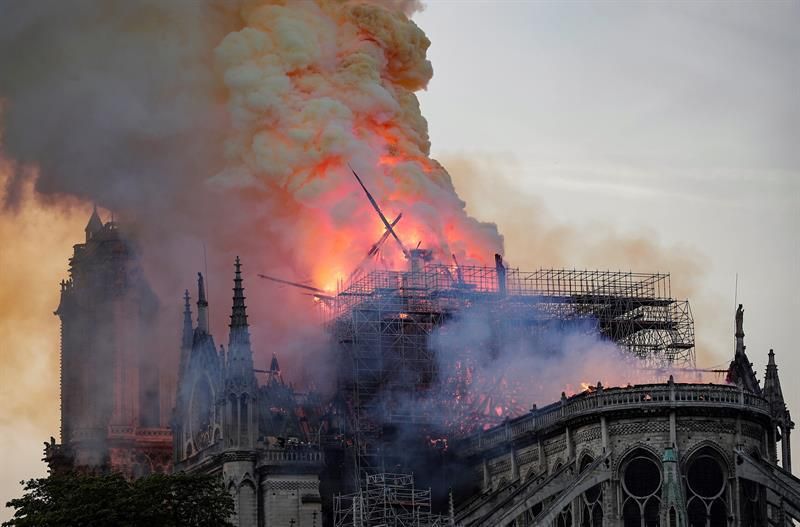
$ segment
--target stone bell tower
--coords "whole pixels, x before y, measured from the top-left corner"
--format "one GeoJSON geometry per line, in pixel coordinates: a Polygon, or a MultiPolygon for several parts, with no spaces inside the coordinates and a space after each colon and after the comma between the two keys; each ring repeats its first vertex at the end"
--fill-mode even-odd
{"type": "Polygon", "coordinates": [[[55,313],[61,322],[61,445],[53,443],[46,448],[46,457],[52,469],[72,468],[97,472],[118,471],[131,477],[169,470],[171,456],[171,434],[160,411],[159,369],[154,348],[153,330],[158,311],[158,301],[143,275],[136,247],[113,222],[103,223],[95,207],[85,229],[85,242],[75,245],[69,268],[69,279],[61,281],[61,300],[55,313]]]}

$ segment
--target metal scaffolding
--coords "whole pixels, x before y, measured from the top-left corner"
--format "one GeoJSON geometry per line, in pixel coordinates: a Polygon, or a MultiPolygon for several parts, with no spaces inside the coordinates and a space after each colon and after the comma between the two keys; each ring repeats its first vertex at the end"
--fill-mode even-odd
{"type": "Polygon", "coordinates": [[[374,271],[357,279],[326,300],[328,324],[339,353],[340,375],[340,393],[345,394],[356,448],[356,470],[362,486],[366,475],[380,473],[398,464],[385,462],[388,453],[382,447],[387,429],[395,425],[424,429],[429,418],[425,405],[413,403],[415,394],[424,393],[437,379],[437,362],[428,337],[460,313],[480,305],[500,340],[509,333],[520,332],[532,338],[559,324],[576,322],[614,342],[622,349],[640,359],[643,368],[671,368],[694,367],[694,324],[688,302],[671,298],[669,274],[545,269],[531,272],[495,267],[462,267],[412,261],[411,271],[374,271]]]}
{"type": "Polygon", "coordinates": [[[356,494],[334,496],[334,527],[443,527],[450,524],[447,521],[431,513],[431,489],[419,489],[415,487],[413,475],[405,474],[381,473],[367,476],[362,490],[356,494]]]}

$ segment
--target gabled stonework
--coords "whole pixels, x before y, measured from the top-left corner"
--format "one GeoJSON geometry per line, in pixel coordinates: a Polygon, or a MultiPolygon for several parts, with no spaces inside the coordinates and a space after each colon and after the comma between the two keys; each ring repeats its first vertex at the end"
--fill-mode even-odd
{"type": "Polygon", "coordinates": [[[240,261],[235,262],[234,291],[227,352],[221,345],[218,352],[208,325],[208,308],[202,274],[198,277],[197,327],[193,326],[188,294],[185,295],[181,369],[176,407],[173,417],[175,470],[218,474],[235,501],[235,521],[240,527],[303,526],[321,525],[321,500],[319,490],[319,475],[323,467],[323,457],[318,448],[309,444],[308,434],[304,434],[296,416],[304,412],[291,388],[283,383],[277,360],[273,358],[266,383],[261,385],[257,382],[250,339],[240,261]]]}

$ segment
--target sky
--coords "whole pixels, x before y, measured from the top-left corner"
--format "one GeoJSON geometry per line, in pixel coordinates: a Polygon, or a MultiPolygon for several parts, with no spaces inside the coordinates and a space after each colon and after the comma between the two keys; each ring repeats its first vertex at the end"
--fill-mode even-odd
{"type": "MultiPolygon", "coordinates": [[[[781,372],[800,371],[800,356],[795,352],[793,320],[800,312],[799,242],[800,216],[800,50],[800,2],[764,3],[503,2],[497,3],[432,1],[414,18],[432,41],[428,54],[435,68],[432,82],[418,97],[430,128],[433,155],[447,167],[468,209],[480,219],[495,220],[506,237],[506,255],[511,263],[525,269],[558,265],[672,273],[673,293],[692,302],[698,342],[697,363],[705,367],[726,364],[732,355],[734,300],[744,304],[746,342],[752,362],[762,375],[768,350],[774,347],[781,372]],[[641,259],[625,249],[644,239],[656,246],[641,259]],[[544,231],[558,247],[567,237],[572,248],[554,251],[541,239],[544,231]],[[606,251],[595,250],[603,240],[610,242],[606,251]]],[[[785,381],[784,389],[793,406],[800,408],[800,387],[785,381]]]]}
{"type": "MultiPolygon", "coordinates": [[[[744,303],[747,351],[759,375],[763,374],[767,351],[774,347],[789,408],[800,413],[800,387],[791,380],[800,367],[792,326],[800,313],[800,149],[796,148],[800,132],[800,2],[747,3],[521,2],[451,2],[430,0],[413,18],[432,42],[427,54],[434,67],[433,81],[418,96],[430,132],[433,156],[445,165],[469,211],[480,219],[497,222],[505,238],[505,257],[513,265],[527,270],[549,266],[671,272],[673,295],[691,300],[697,333],[697,362],[700,367],[725,367],[732,356],[734,305],[744,303]]],[[[0,253],[0,301],[19,308],[0,311],[0,353],[26,346],[32,355],[25,364],[5,364],[0,372],[0,428],[7,442],[0,451],[0,502],[18,493],[17,480],[43,474],[41,442],[58,432],[58,401],[54,398],[48,408],[32,407],[20,393],[56,379],[58,321],[52,314],[72,244],[79,241],[89,211],[83,203],[42,201],[28,189],[19,212],[0,211],[0,237],[14,235],[26,241],[20,254],[0,253]],[[52,284],[52,290],[20,296],[20,286],[31,282],[52,284]],[[42,245],[52,248],[46,261],[34,259],[42,245]],[[41,330],[40,317],[49,317],[50,324],[41,330]],[[33,413],[41,417],[32,421],[20,417],[33,413]]]]}

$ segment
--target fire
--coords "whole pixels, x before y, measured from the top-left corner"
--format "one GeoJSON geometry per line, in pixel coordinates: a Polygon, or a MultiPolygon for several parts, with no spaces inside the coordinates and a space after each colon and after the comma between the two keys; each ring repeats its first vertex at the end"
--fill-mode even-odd
{"type": "Polygon", "coordinates": [[[396,166],[401,160],[398,156],[385,155],[381,155],[379,158],[379,164],[383,166],[390,167],[396,166]]]}
{"type": "MultiPolygon", "coordinates": [[[[386,230],[350,173],[349,165],[356,169],[390,221],[402,210],[403,216],[395,231],[409,248],[420,242],[441,262],[449,261],[453,253],[465,264],[488,264],[494,252],[502,252],[502,240],[494,226],[482,224],[468,215],[445,170],[430,157],[427,127],[414,92],[425,87],[433,72],[425,55],[429,42],[418,27],[388,4],[376,3],[318,1],[252,7],[243,12],[243,28],[228,35],[216,49],[216,63],[225,81],[230,112],[236,117],[234,131],[227,143],[229,173],[246,174],[253,185],[242,189],[246,194],[261,186],[279,191],[281,197],[268,203],[271,215],[282,219],[284,228],[273,228],[271,232],[292,256],[297,275],[312,275],[315,286],[330,291],[360,265],[366,253],[386,230]],[[293,27],[293,38],[289,42],[276,28],[293,27]]],[[[380,266],[398,269],[408,264],[395,242],[387,239],[380,251],[380,266]]]]}

